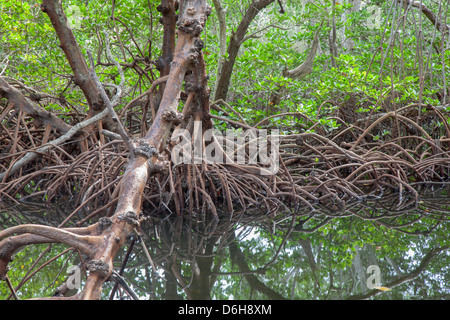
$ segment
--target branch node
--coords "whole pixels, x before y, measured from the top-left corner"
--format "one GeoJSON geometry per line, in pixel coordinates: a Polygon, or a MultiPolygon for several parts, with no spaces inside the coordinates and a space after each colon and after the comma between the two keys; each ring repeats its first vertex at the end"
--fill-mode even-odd
{"type": "Polygon", "coordinates": [[[143,156],[149,159],[156,154],[159,152],[144,139],[139,139],[138,141],[138,145],[135,149],[134,147],[134,154],[143,156]]]}
{"type": "Polygon", "coordinates": [[[191,63],[196,64],[200,63],[199,62],[198,60],[199,54],[196,52],[191,52],[193,53],[189,53],[188,58],[191,62],[191,63]]]}
{"type": "Polygon", "coordinates": [[[135,227],[138,227],[139,225],[139,219],[138,215],[134,212],[132,211],[128,211],[128,212],[121,214],[118,215],[119,220],[122,220],[131,225],[135,227]]]}
{"type": "Polygon", "coordinates": [[[164,6],[162,5],[158,5],[156,9],[159,12],[164,15],[170,12],[170,7],[165,5],[164,6]]]}
{"type": "Polygon", "coordinates": [[[98,227],[100,231],[106,230],[108,228],[112,225],[112,219],[109,217],[101,217],[98,222],[98,227]]]}
{"type": "Polygon", "coordinates": [[[208,18],[211,14],[212,10],[212,9],[211,5],[207,5],[206,7],[205,14],[208,18]]]}
{"type": "Polygon", "coordinates": [[[164,111],[162,115],[162,119],[168,122],[173,122],[174,125],[178,125],[184,117],[182,113],[177,113],[175,110],[171,109],[173,110],[168,110],[164,111]]]}
{"type": "Polygon", "coordinates": [[[149,169],[151,173],[158,172],[162,172],[168,168],[169,166],[169,161],[165,159],[161,156],[158,156],[155,160],[151,162],[149,160],[150,167],[149,169]]]}
{"type": "Polygon", "coordinates": [[[91,273],[97,273],[101,276],[104,277],[108,276],[109,272],[109,268],[108,264],[100,260],[95,260],[93,259],[88,262],[86,266],[88,271],[91,273]]]}
{"type": "Polygon", "coordinates": [[[196,10],[194,7],[189,7],[186,9],[186,13],[189,15],[195,15],[197,11],[196,10]]]}
{"type": "Polygon", "coordinates": [[[203,89],[203,86],[201,85],[197,85],[197,84],[190,81],[189,81],[185,83],[185,90],[186,92],[190,92],[195,91],[193,92],[199,91],[203,89]]]}
{"type": "Polygon", "coordinates": [[[204,46],[204,42],[199,38],[196,38],[194,41],[194,46],[196,50],[200,51],[202,50],[204,46]]]}
{"type": "MultiPolygon", "coordinates": [[[[178,30],[187,34],[190,34],[195,37],[199,36],[203,30],[204,23],[200,22],[199,19],[179,19],[177,22],[177,26],[178,30]]],[[[207,21],[204,17],[203,21],[207,21]]]]}

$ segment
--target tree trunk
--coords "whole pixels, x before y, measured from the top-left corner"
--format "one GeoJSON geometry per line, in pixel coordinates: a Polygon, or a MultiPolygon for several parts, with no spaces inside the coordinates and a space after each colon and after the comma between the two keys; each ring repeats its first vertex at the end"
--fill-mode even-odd
{"type": "MultiPolygon", "coordinates": [[[[74,75],[74,83],[79,86],[87,100],[89,107],[88,114],[88,118],[90,118],[101,112],[105,106],[98,89],[90,75],[88,66],[73,33],[71,28],[69,26],[67,18],[64,13],[61,1],[51,0],[43,0],[41,7],[42,11],[47,14],[55,30],[60,42],[60,45],[65,54],[74,75]]],[[[114,131],[112,121],[109,119],[105,119],[103,127],[114,131]]]]}
{"type": "Polygon", "coordinates": [[[218,91],[217,90],[218,84],[221,77],[223,65],[225,61],[227,48],[226,44],[227,40],[226,31],[226,16],[225,11],[221,4],[220,0],[213,0],[213,2],[216,12],[219,24],[219,58],[217,70],[217,75],[216,82],[214,88],[214,92],[218,91]]]}
{"type": "MultiPolygon", "coordinates": [[[[0,243],[0,278],[6,278],[7,268],[12,252],[22,245],[35,243],[58,242],[66,244],[79,250],[88,256],[87,269],[89,273],[83,291],[75,297],[87,300],[100,298],[104,282],[110,277],[113,269],[113,260],[119,250],[124,244],[128,236],[139,229],[143,192],[150,174],[165,170],[165,143],[174,125],[180,117],[177,111],[181,89],[187,73],[191,90],[194,102],[192,108],[201,112],[196,112],[196,117],[206,125],[205,130],[212,125],[209,115],[209,99],[206,83],[205,65],[201,51],[203,44],[199,37],[204,27],[207,17],[211,11],[205,0],[186,0],[180,8],[179,13],[180,18],[177,23],[178,37],[165,88],[158,111],[148,132],[144,138],[126,142],[130,152],[129,161],[119,187],[119,195],[116,210],[111,217],[103,218],[97,223],[85,228],[68,228],[64,229],[38,225],[23,225],[0,231],[0,240],[7,238],[0,243]],[[16,232],[25,234],[12,237],[16,232]]],[[[97,109],[101,102],[99,95],[93,94],[97,89],[102,93],[95,80],[95,74],[91,76],[71,31],[67,28],[64,14],[60,3],[52,0],[44,0],[43,9],[51,18],[73,70],[78,84],[86,90],[86,95],[90,99],[90,105],[97,109]]],[[[171,50],[166,48],[167,53],[171,50]]]]}
{"type": "Polygon", "coordinates": [[[240,250],[235,237],[234,232],[230,237],[235,240],[230,243],[229,247],[230,255],[232,262],[236,264],[241,272],[243,273],[245,278],[252,289],[260,292],[266,295],[269,299],[276,300],[285,300],[285,298],[280,294],[267,286],[262,282],[253,274],[248,265],[246,261],[245,255],[240,250]]]}
{"type": "Polygon", "coordinates": [[[129,234],[137,227],[142,203],[142,194],[150,174],[162,170],[164,165],[161,152],[174,121],[169,115],[176,113],[182,86],[187,71],[195,68],[201,53],[201,49],[199,36],[205,24],[207,16],[210,12],[205,0],[185,1],[180,9],[180,18],[177,24],[178,30],[178,38],[165,89],[158,112],[146,136],[139,141],[122,180],[117,208],[112,219],[112,228],[105,246],[95,254],[94,260],[98,260],[109,267],[107,273],[95,273],[89,276],[85,287],[83,299],[99,299],[103,283],[112,271],[112,260],[120,249],[129,234]]]}
{"type": "Polygon", "coordinates": [[[240,48],[250,24],[259,12],[270,4],[276,0],[253,0],[246,12],[242,20],[238,26],[235,32],[232,33],[227,50],[227,56],[222,66],[220,77],[217,81],[214,99],[216,101],[220,99],[226,101],[228,90],[235,61],[240,48]]]}

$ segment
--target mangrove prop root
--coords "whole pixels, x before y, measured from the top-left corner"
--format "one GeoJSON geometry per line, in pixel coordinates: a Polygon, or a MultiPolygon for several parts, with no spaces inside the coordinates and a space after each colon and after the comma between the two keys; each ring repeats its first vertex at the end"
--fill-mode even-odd
{"type": "MultiPolygon", "coordinates": [[[[12,256],[20,247],[37,243],[63,243],[87,255],[89,273],[82,292],[71,298],[84,299],[99,299],[103,284],[113,273],[112,260],[130,235],[139,232],[140,225],[148,216],[164,218],[169,215],[189,219],[191,223],[206,226],[203,237],[212,237],[239,223],[250,223],[261,217],[273,229],[296,228],[304,232],[313,232],[336,217],[352,215],[406,232],[405,227],[419,219],[421,215],[399,223],[394,212],[388,217],[364,210],[346,211],[349,207],[393,193],[404,203],[407,194],[417,203],[417,192],[411,183],[448,181],[450,166],[448,126],[432,134],[426,129],[431,123],[417,123],[411,120],[415,108],[403,108],[401,114],[390,113],[374,118],[363,119],[367,124],[365,128],[348,124],[329,133],[302,132],[278,137],[279,170],[269,176],[267,166],[251,163],[251,154],[246,146],[235,145],[234,150],[244,150],[244,164],[207,162],[175,164],[171,162],[172,143],[169,138],[175,126],[193,133],[196,128],[193,121],[201,121],[203,131],[213,127],[213,118],[244,129],[256,129],[241,119],[231,119],[209,115],[210,105],[200,35],[210,10],[204,1],[184,1],[178,21],[178,37],[169,73],[155,82],[153,88],[137,98],[153,98],[153,91],[157,85],[164,84],[164,90],[158,109],[152,103],[152,122],[146,133],[133,129],[135,125],[147,128],[147,123],[131,105],[126,107],[129,118],[127,137],[99,128],[98,135],[75,135],[80,130],[106,115],[105,101],[90,101],[98,110],[83,122],[57,130],[44,120],[44,128],[31,121],[45,116],[34,112],[19,92],[0,79],[0,95],[9,99],[7,104],[0,104],[0,199],[17,203],[44,199],[49,204],[72,200],[75,207],[63,213],[58,227],[47,226],[44,221],[11,227],[0,232],[0,277],[6,280],[8,264],[12,256]],[[183,83],[188,97],[182,114],[177,111],[183,83]],[[399,124],[395,136],[378,137],[395,122],[399,124]],[[80,228],[68,228],[69,223],[80,228]],[[227,221],[226,227],[218,222],[227,221]]],[[[436,108],[428,108],[429,115],[442,119],[446,114],[436,108]]],[[[437,226],[444,218],[430,216],[437,226]]],[[[87,65],[80,70],[74,72],[88,73],[87,65]]],[[[98,99],[98,94],[90,97],[98,99]]]]}

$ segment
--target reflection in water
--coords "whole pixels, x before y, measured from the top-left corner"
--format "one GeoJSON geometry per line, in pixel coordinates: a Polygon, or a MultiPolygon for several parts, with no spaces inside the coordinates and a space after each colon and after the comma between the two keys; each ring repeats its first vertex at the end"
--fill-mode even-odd
{"type": "MultiPolygon", "coordinates": [[[[229,215],[225,213],[219,214],[219,221],[209,222],[193,212],[190,217],[180,217],[160,211],[144,214],[139,235],[131,235],[127,244],[116,258],[114,275],[104,288],[104,299],[219,299],[405,299],[450,299],[450,262],[448,234],[450,203],[446,189],[425,189],[419,201],[393,195],[367,202],[347,203],[346,211],[338,207],[278,212],[266,213],[262,209],[229,215]]],[[[63,288],[74,276],[68,272],[71,266],[79,266],[82,287],[84,271],[84,257],[66,246],[41,244],[27,247],[17,254],[10,266],[9,279],[19,298],[50,296],[63,288]]],[[[56,226],[64,220],[71,208],[66,204],[47,208],[37,203],[5,208],[0,214],[1,229],[24,223],[36,223],[56,226]]],[[[0,284],[1,299],[12,298],[11,292],[3,280],[0,284]]],[[[73,294],[78,290],[73,286],[66,294],[73,294]]],[[[85,217],[80,213],[79,222],[85,217]]]]}

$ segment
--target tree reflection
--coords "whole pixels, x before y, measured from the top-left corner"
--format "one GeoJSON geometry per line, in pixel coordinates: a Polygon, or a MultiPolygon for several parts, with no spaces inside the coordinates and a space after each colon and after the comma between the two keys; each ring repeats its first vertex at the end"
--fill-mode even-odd
{"type": "MultiPolygon", "coordinates": [[[[394,194],[368,202],[347,203],[346,208],[330,207],[304,211],[298,209],[274,212],[269,215],[260,208],[246,209],[231,216],[224,212],[220,214],[218,221],[194,212],[188,217],[177,216],[163,211],[145,212],[139,232],[131,235],[127,245],[116,258],[115,271],[103,291],[103,299],[219,299],[411,299],[450,299],[450,288],[448,224],[450,206],[445,188],[432,192],[425,189],[419,202],[394,194]],[[380,271],[377,288],[370,289],[367,282],[373,280],[374,275],[368,271],[369,266],[376,266],[380,271]]],[[[76,251],[62,245],[34,245],[17,253],[8,275],[14,293],[21,299],[56,294],[74,295],[74,290],[67,290],[64,285],[68,277],[67,268],[71,265],[80,266],[83,276],[86,262],[76,251]]],[[[45,207],[27,204],[19,207],[10,207],[0,214],[2,229],[25,222],[56,225],[65,219],[64,206],[45,207]]],[[[2,299],[14,298],[6,280],[0,284],[2,299]]]]}

